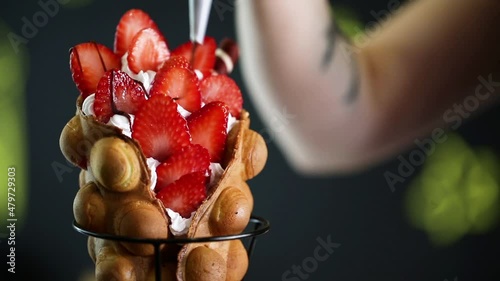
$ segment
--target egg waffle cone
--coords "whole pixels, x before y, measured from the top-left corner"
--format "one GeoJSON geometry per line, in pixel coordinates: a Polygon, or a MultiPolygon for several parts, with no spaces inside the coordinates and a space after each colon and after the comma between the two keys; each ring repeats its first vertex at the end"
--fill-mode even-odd
{"type": "MultiPolygon", "coordinates": [[[[85,116],[81,110],[82,99],[78,98],[76,115],[67,123],[61,134],[60,145],[62,152],[69,161],[82,168],[79,181],[80,188],[75,197],[73,209],[76,222],[83,228],[95,232],[129,237],[158,239],[175,238],[169,229],[169,220],[162,202],[155,197],[155,193],[151,190],[150,173],[146,163],[146,159],[136,141],[123,135],[120,129],[96,121],[93,116],[85,116]]],[[[257,133],[249,128],[250,120],[249,115],[246,111],[242,111],[239,121],[228,134],[224,158],[221,164],[225,170],[218,182],[207,190],[207,198],[196,211],[186,236],[190,238],[227,235],[241,233],[249,222],[253,206],[253,198],[246,181],[252,178],[262,170],[267,159],[267,149],[263,138],[257,133]]],[[[247,271],[248,265],[247,253],[240,240],[218,242],[163,245],[161,249],[162,265],[162,280],[185,280],[189,281],[208,280],[241,280],[247,271]]],[[[149,244],[136,244],[106,240],[90,237],[88,241],[89,254],[96,265],[96,280],[154,280],[154,247],[149,244]]]]}

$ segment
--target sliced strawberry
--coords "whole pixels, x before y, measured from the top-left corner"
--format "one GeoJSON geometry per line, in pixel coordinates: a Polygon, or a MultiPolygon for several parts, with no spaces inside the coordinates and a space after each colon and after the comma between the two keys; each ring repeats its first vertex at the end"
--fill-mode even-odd
{"type": "Polygon", "coordinates": [[[189,112],[193,112],[201,108],[201,96],[199,88],[199,81],[195,73],[191,69],[176,67],[163,67],[156,75],[150,91],[150,95],[159,95],[157,94],[167,95],[171,97],[180,105],[189,112]]]}
{"type": "MultiPolygon", "coordinates": [[[[205,37],[204,43],[197,46],[195,52],[193,69],[199,70],[203,73],[204,77],[211,75],[213,69],[216,61],[215,53],[217,46],[215,39],[211,37],[205,37]]],[[[193,43],[189,42],[178,47],[172,52],[172,56],[182,56],[186,58],[189,62],[192,62],[192,57],[193,43]]]]}
{"type": "Polygon", "coordinates": [[[239,48],[235,41],[229,38],[224,38],[220,43],[218,48],[216,51],[216,61],[214,69],[218,74],[230,74],[233,70],[236,63],[239,57],[239,48]]]}
{"type": "Polygon", "coordinates": [[[243,101],[242,94],[238,86],[233,79],[226,75],[217,75],[215,76],[211,76],[204,79],[200,82],[200,88],[203,102],[208,103],[215,101],[221,101],[225,103],[229,108],[231,115],[238,118],[242,109],[243,101]]]}
{"type": "Polygon", "coordinates": [[[190,136],[187,130],[186,120],[177,112],[177,105],[171,97],[164,95],[155,95],[145,102],[136,114],[134,123],[132,127],[132,137],[138,141],[146,157],[152,157],[161,162],[165,161],[167,158],[184,147],[190,144],[190,136]]]}
{"type": "Polygon", "coordinates": [[[190,115],[187,120],[189,129],[192,139],[192,143],[201,145],[209,151],[211,162],[220,162],[222,158],[225,146],[227,133],[228,108],[223,102],[213,102],[204,106],[204,107],[190,115]]]}
{"type": "Polygon", "coordinates": [[[160,189],[156,197],[162,201],[165,207],[170,209],[178,213],[185,218],[189,218],[192,212],[196,211],[198,207],[202,204],[206,197],[206,186],[205,188],[206,178],[204,172],[194,172],[183,176],[175,182],[160,189]]]}
{"type": "Polygon", "coordinates": [[[95,96],[95,100],[93,106],[94,112],[97,120],[103,123],[107,123],[114,113],[112,102],[112,92],[111,88],[113,83],[113,70],[105,73],[99,81],[96,91],[95,96]]]}
{"type": "Polygon", "coordinates": [[[167,160],[157,167],[157,183],[156,187],[158,188],[164,187],[176,181],[184,175],[195,172],[204,172],[207,176],[209,175],[210,157],[207,149],[197,144],[192,144],[185,147],[180,151],[174,154],[170,157],[167,160]]]}
{"type": "Polygon", "coordinates": [[[156,30],[152,28],[146,28],[138,32],[133,39],[129,47],[127,60],[129,68],[135,73],[139,73],[141,70],[145,71],[149,70],[158,71],[161,66],[169,57],[170,53],[168,49],[167,44],[163,36],[156,30]]]}
{"type": "Polygon", "coordinates": [[[137,9],[131,9],[122,16],[116,29],[114,45],[114,52],[120,57],[124,55],[128,50],[132,42],[134,37],[137,33],[143,29],[148,28],[152,28],[156,30],[159,30],[157,26],[147,13],[141,10],[137,9]]]}
{"type": "Polygon", "coordinates": [[[78,44],[70,50],[70,67],[73,79],[82,96],[84,99],[91,94],[95,92],[98,82],[106,71],[112,69],[119,69],[121,66],[120,57],[114,54],[112,50],[101,44],[93,42],[78,44]]]}
{"type": "Polygon", "coordinates": [[[165,72],[170,69],[173,68],[185,68],[193,70],[189,62],[185,57],[181,56],[172,56],[164,63],[159,71],[162,72],[162,71],[165,72]]]}
{"type": "Polygon", "coordinates": [[[106,72],[99,82],[96,92],[94,106],[94,110],[97,120],[106,123],[113,114],[123,112],[131,114],[136,114],[138,110],[146,100],[146,93],[144,87],[138,82],[133,79],[126,73],[119,70],[111,70],[106,72]]]}
{"type": "Polygon", "coordinates": [[[123,112],[135,115],[140,108],[146,100],[146,92],[143,85],[139,82],[133,79],[126,73],[119,70],[115,72],[113,88],[113,101],[116,108],[119,112],[123,112]]]}

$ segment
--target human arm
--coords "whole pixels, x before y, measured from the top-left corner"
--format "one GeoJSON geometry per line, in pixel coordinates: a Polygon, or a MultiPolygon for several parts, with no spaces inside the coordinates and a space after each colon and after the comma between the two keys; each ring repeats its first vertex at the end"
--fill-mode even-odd
{"type": "Polygon", "coordinates": [[[420,0],[407,5],[382,24],[378,32],[353,49],[345,48],[339,35],[334,38],[337,43],[330,61],[325,63],[324,59],[329,51],[328,36],[332,21],[328,0],[254,0],[240,1],[236,4],[238,38],[241,48],[243,74],[252,99],[260,115],[287,158],[297,170],[310,174],[322,174],[358,170],[383,160],[411,145],[416,138],[428,134],[432,129],[447,126],[442,114],[465,97],[474,93],[480,75],[486,76],[499,71],[500,51],[500,2],[492,0],[467,1],[441,0],[420,0]],[[280,123],[279,131],[273,131],[275,116],[284,110],[293,118],[280,123]]]}

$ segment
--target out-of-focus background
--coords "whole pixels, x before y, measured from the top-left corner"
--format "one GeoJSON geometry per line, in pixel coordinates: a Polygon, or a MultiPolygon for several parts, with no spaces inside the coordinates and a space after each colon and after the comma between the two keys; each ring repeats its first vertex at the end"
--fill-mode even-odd
{"type": "MultiPolygon", "coordinates": [[[[255,198],[255,214],[268,218],[272,224],[272,232],[259,238],[246,280],[399,280],[411,281],[500,280],[499,254],[500,250],[499,203],[500,163],[497,153],[500,142],[500,108],[494,107],[473,117],[457,114],[460,124],[445,131],[439,143],[428,138],[417,141],[418,145],[369,170],[354,175],[311,178],[298,175],[291,170],[273,141],[273,136],[280,132],[262,125],[261,118],[275,118],[280,122],[294,122],[283,110],[264,117],[256,114],[238,70],[232,75],[242,87],[245,97],[245,107],[252,115],[252,128],[265,136],[269,150],[269,158],[265,171],[250,182],[255,198]],[[315,254],[317,248],[330,244],[322,253],[329,253],[319,258],[315,254]]],[[[0,280],[92,280],[93,265],[87,253],[86,238],[72,230],[72,203],[78,187],[78,169],[67,164],[59,150],[59,135],[66,122],[74,115],[77,90],[72,80],[68,65],[68,49],[81,42],[94,40],[112,47],[115,27],[124,11],[134,7],[147,11],[160,27],[172,48],[188,40],[188,18],[187,1],[48,0],[32,1],[4,0],[0,12],[0,237],[1,268],[0,280]],[[16,168],[16,185],[15,274],[7,273],[8,238],[7,173],[8,166],[16,168]]],[[[359,43],[370,37],[383,19],[398,13],[393,9],[405,1],[390,0],[354,1],[334,1],[343,31],[359,43]]],[[[235,37],[234,8],[238,0],[215,0],[208,34],[219,40],[225,37],[235,37]]]]}

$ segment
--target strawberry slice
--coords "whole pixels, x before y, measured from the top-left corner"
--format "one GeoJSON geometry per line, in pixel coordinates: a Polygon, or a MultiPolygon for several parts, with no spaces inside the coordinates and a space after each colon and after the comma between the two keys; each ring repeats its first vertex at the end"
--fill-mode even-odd
{"type": "Polygon", "coordinates": [[[192,68],[189,62],[185,57],[181,56],[171,56],[163,65],[159,71],[162,72],[162,71],[165,72],[172,68],[184,68],[192,70],[192,68]]]}
{"type": "Polygon", "coordinates": [[[210,155],[210,161],[217,163],[221,161],[225,147],[227,132],[228,108],[223,102],[212,102],[192,114],[187,118],[189,130],[192,138],[192,143],[201,145],[209,151],[210,155]]]}
{"type": "Polygon", "coordinates": [[[210,156],[207,149],[197,144],[192,144],[185,147],[180,151],[174,154],[170,157],[167,160],[157,167],[157,190],[174,182],[184,175],[195,172],[204,172],[206,176],[208,175],[210,163],[210,156]]]}
{"type": "Polygon", "coordinates": [[[81,94],[84,99],[91,94],[95,92],[98,83],[102,76],[107,70],[114,69],[119,69],[121,66],[120,57],[114,54],[112,50],[101,44],[93,42],[89,42],[85,43],[82,43],[70,49],[70,68],[72,73],[72,77],[81,94]]]}
{"type": "Polygon", "coordinates": [[[104,75],[99,81],[95,95],[95,98],[93,107],[96,119],[100,122],[107,123],[114,113],[112,102],[112,92],[111,88],[113,83],[113,76],[112,71],[108,71],[104,75]]]}
{"type": "Polygon", "coordinates": [[[238,86],[235,81],[226,75],[214,75],[216,76],[211,76],[204,79],[200,82],[200,87],[203,103],[209,103],[215,101],[221,101],[225,103],[229,108],[231,115],[238,118],[242,110],[243,102],[242,94],[238,86]]]}
{"type": "Polygon", "coordinates": [[[178,213],[185,218],[189,218],[192,212],[196,211],[198,207],[202,204],[206,197],[206,186],[205,188],[206,178],[204,172],[195,172],[183,176],[178,180],[171,184],[160,189],[156,197],[162,201],[165,207],[170,209],[178,213]]]}
{"type": "Polygon", "coordinates": [[[156,75],[152,87],[150,91],[150,95],[159,95],[157,94],[167,95],[171,97],[180,105],[189,112],[193,112],[201,108],[201,96],[199,88],[199,81],[195,73],[191,70],[187,68],[175,67],[168,66],[162,68],[156,75]]]}
{"type": "Polygon", "coordinates": [[[184,147],[190,144],[190,136],[187,130],[187,125],[186,121],[177,110],[177,105],[171,97],[164,95],[155,95],[145,102],[140,108],[137,113],[132,128],[132,136],[140,145],[146,157],[152,157],[161,162],[165,161],[167,158],[184,147]]]}
{"type": "Polygon", "coordinates": [[[119,70],[111,70],[106,72],[99,82],[96,92],[94,106],[94,110],[96,118],[99,122],[107,123],[112,115],[116,113],[121,113],[136,114],[141,105],[146,101],[146,92],[143,85],[133,79],[126,73],[119,70]]]}
{"type": "MultiPolygon", "coordinates": [[[[210,76],[214,67],[216,59],[215,53],[217,48],[217,44],[214,38],[206,36],[203,44],[197,46],[195,51],[194,58],[194,62],[193,69],[199,70],[205,77],[210,76]]],[[[192,58],[193,42],[188,42],[177,47],[172,53],[172,56],[182,56],[186,58],[189,62],[192,62],[192,58]]]]}
{"type": "Polygon", "coordinates": [[[129,49],[134,37],[137,33],[143,29],[148,28],[152,28],[158,31],[158,27],[154,21],[150,17],[147,13],[139,9],[131,9],[122,16],[116,29],[114,45],[114,52],[120,57],[124,55],[129,49]]]}
{"type": "Polygon", "coordinates": [[[218,48],[216,51],[216,61],[214,69],[218,74],[230,74],[234,69],[234,67],[239,57],[239,48],[236,42],[229,38],[224,38],[220,43],[218,48]]]}
{"type": "Polygon", "coordinates": [[[147,28],[139,31],[134,37],[129,47],[127,60],[129,68],[135,73],[139,73],[141,70],[145,71],[149,70],[158,71],[161,66],[169,57],[170,53],[163,35],[153,28],[147,28]]]}

